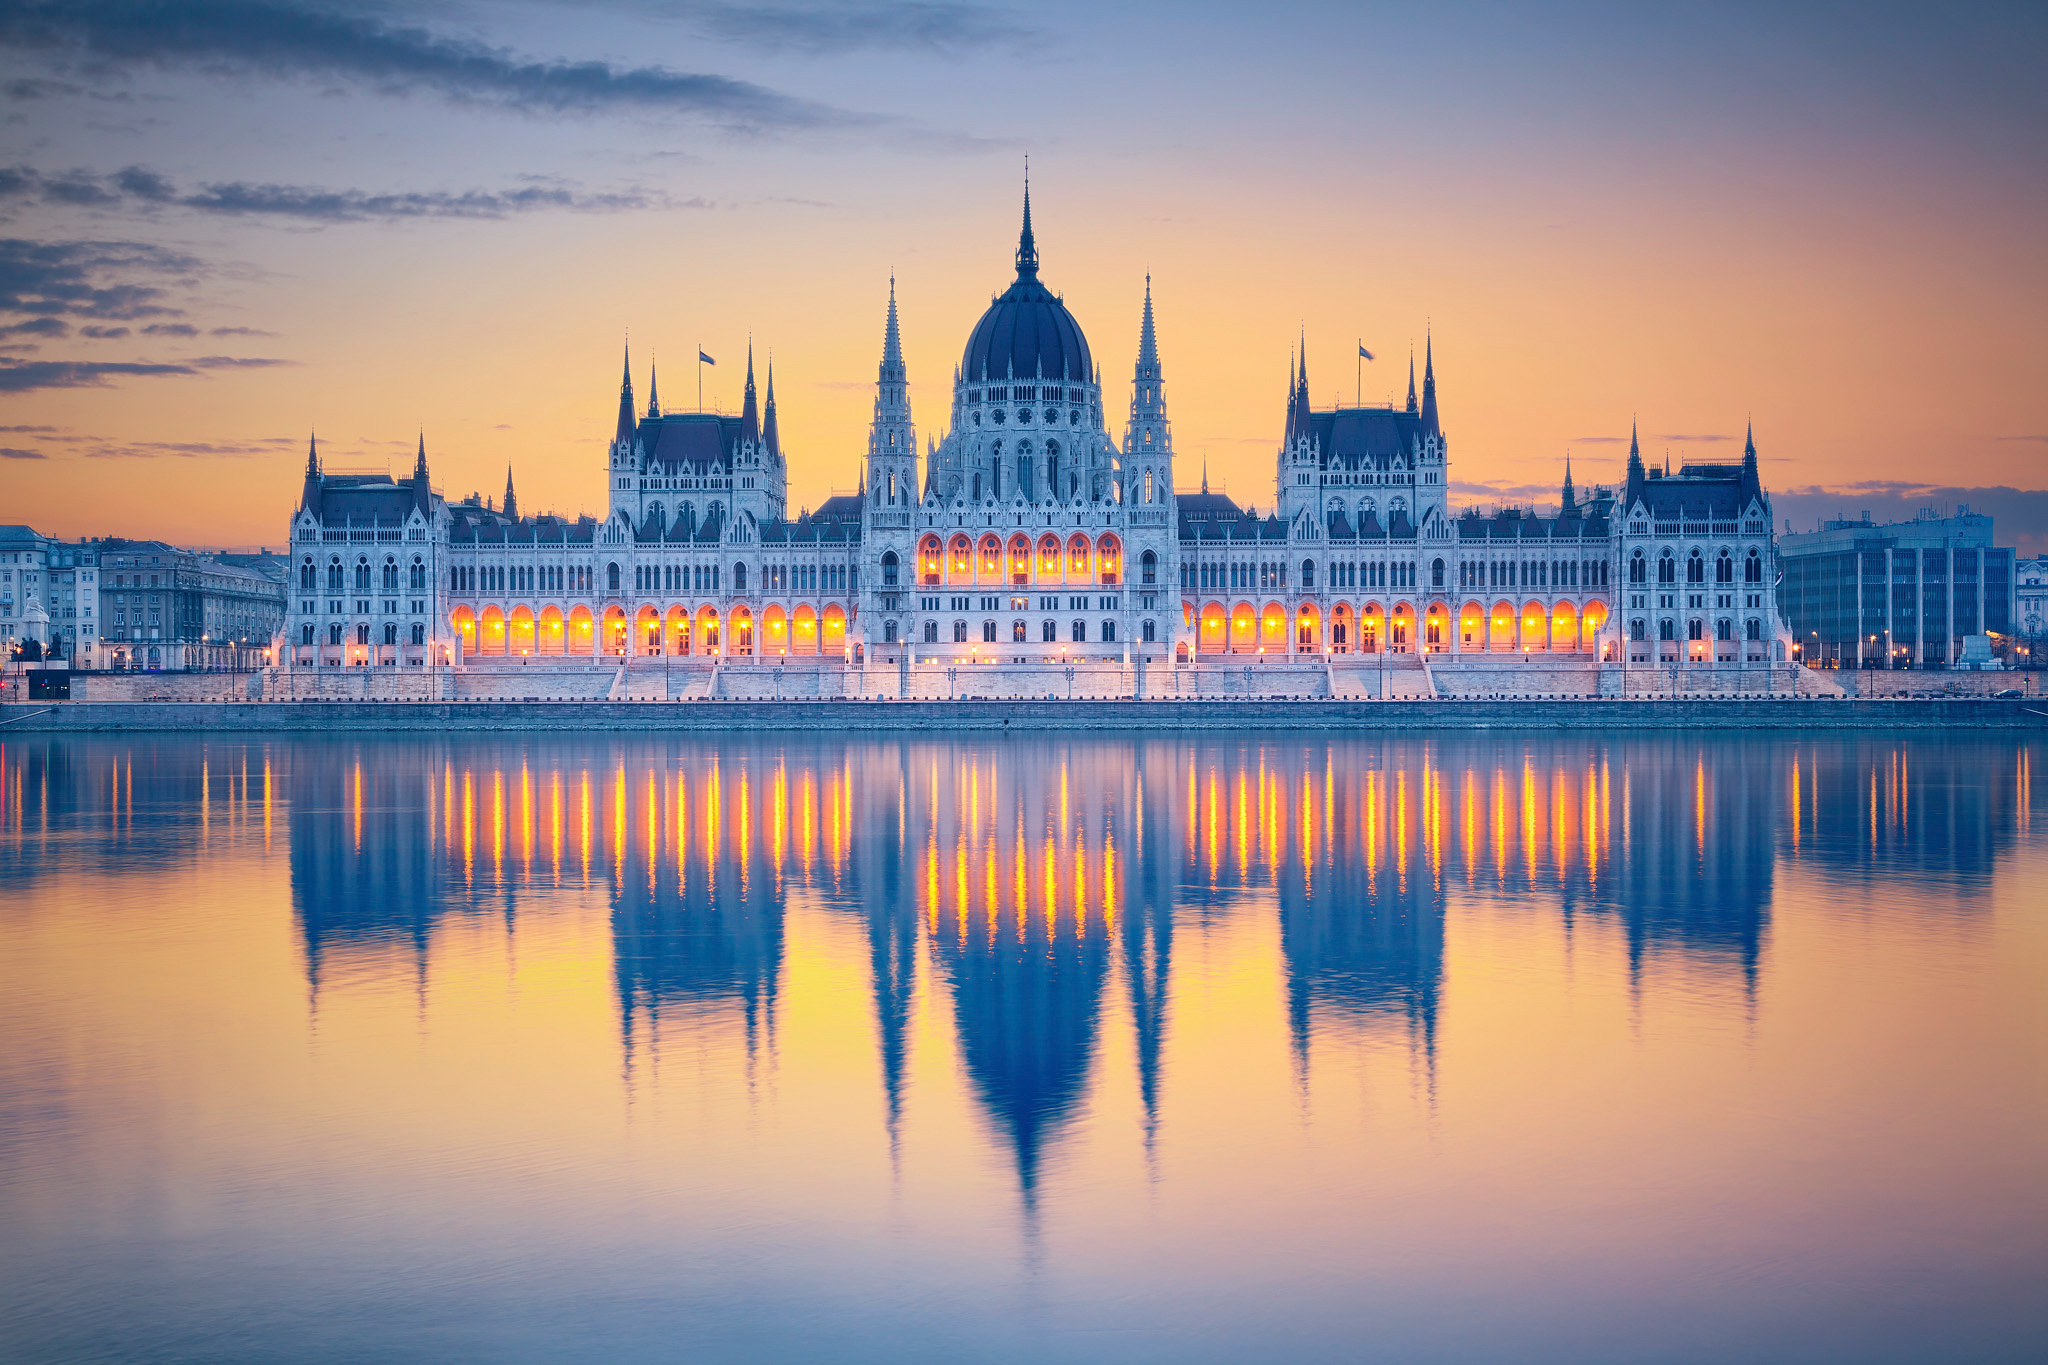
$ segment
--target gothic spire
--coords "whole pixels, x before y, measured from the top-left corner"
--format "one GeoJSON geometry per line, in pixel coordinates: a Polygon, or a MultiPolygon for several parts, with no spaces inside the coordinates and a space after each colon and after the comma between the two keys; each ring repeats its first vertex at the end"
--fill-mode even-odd
{"type": "Polygon", "coordinates": [[[760,430],[751,340],[748,346],[747,367],[741,424],[741,440],[751,443],[759,442],[760,430]]]}
{"type": "Polygon", "coordinates": [[[517,503],[511,466],[508,462],[506,483],[503,507],[504,515],[509,519],[517,521],[518,517],[517,503]]]}
{"type": "Polygon", "coordinates": [[[1576,509],[1575,491],[1571,471],[1570,454],[1567,450],[1566,462],[1562,493],[1561,511],[1566,516],[1572,516],[1576,509]]]}
{"type": "Polygon", "coordinates": [[[768,366],[763,423],[763,441],[771,457],[779,460],[781,456],[773,381],[773,363],[771,354],[768,366]]]}
{"type": "Polygon", "coordinates": [[[317,452],[317,437],[309,435],[309,446],[302,490],[301,509],[313,512],[315,516],[320,516],[322,487],[322,481],[317,452]]]}
{"type": "Polygon", "coordinates": [[[650,356],[650,398],[647,413],[649,419],[660,418],[662,414],[658,399],[658,382],[657,371],[652,356],[650,356]]]}
{"type": "Polygon", "coordinates": [[[1628,487],[1627,501],[1633,504],[1635,492],[1646,477],[1645,466],[1640,451],[1636,421],[1632,418],[1630,446],[1626,476],[1628,487]]]}
{"type": "Polygon", "coordinates": [[[1022,225],[1016,260],[1017,273],[1020,280],[1035,280],[1039,264],[1031,218],[1029,191],[1028,158],[1025,173],[1022,225]]]}
{"type": "Polygon", "coordinates": [[[1439,417],[1433,367],[1433,337],[1426,333],[1424,375],[1421,420],[1425,431],[1435,435],[1439,430],[1439,417]]]}
{"type": "Polygon", "coordinates": [[[884,381],[894,380],[900,382],[906,378],[901,342],[895,287],[895,279],[892,273],[890,280],[889,300],[883,354],[880,367],[879,378],[884,381]]]}
{"type": "Polygon", "coordinates": [[[423,430],[420,434],[415,466],[411,480],[414,504],[424,517],[430,507],[431,493],[423,430]]]}
{"type": "Polygon", "coordinates": [[[1748,425],[1746,433],[1743,466],[1745,474],[1753,478],[1757,472],[1757,455],[1753,435],[1753,419],[1748,425]]]}
{"type": "Polygon", "coordinates": [[[1296,379],[1296,358],[1294,353],[1290,353],[1290,363],[1286,419],[1284,431],[1284,441],[1291,442],[1297,428],[1298,393],[1296,379]]]}
{"type": "Polygon", "coordinates": [[[1145,378],[1149,369],[1151,378],[1157,379],[1158,359],[1151,288],[1151,279],[1149,271],[1146,276],[1145,297],[1137,364],[1140,378],[1145,378]]]}
{"type": "Polygon", "coordinates": [[[1415,370],[1411,343],[1411,348],[1406,406],[1406,411],[1411,415],[1417,414],[1418,409],[1415,370]]]}
{"type": "Polygon", "coordinates": [[[629,445],[634,434],[635,422],[630,373],[630,344],[625,348],[622,383],[615,436],[615,442],[622,445],[629,445]]]}

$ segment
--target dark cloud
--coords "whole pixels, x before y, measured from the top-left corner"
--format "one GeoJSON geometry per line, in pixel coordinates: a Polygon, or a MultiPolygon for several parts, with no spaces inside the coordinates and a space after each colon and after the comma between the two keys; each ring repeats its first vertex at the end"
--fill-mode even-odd
{"type": "Polygon", "coordinates": [[[0,47],[84,67],[139,67],[285,79],[308,78],[344,83],[380,94],[423,94],[534,113],[628,110],[681,114],[733,129],[764,130],[806,129],[865,122],[858,116],[730,77],[593,61],[532,60],[475,41],[445,37],[370,14],[259,0],[106,0],[85,6],[64,0],[19,0],[0,6],[0,47]]]}
{"type": "Polygon", "coordinates": [[[824,56],[871,50],[920,51],[949,55],[1031,40],[1037,35],[1004,11],[975,5],[937,2],[893,4],[747,5],[693,3],[689,0],[655,0],[650,4],[633,6],[680,19],[708,37],[771,52],[824,56]]]}
{"type": "Polygon", "coordinates": [[[30,434],[45,435],[54,433],[59,429],[54,426],[48,425],[8,425],[0,427],[0,434],[30,434]]]}
{"type": "Polygon", "coordinates": [[[88,325],[81,328],[80,332],[84,337],[102,340],[124,338],[131,334],[131,329],[123,326],[88,325]]]}
{"type": "Polygon", "coordinates": [[[191,338],[199,335],[199,328],[190,324],[180,323],[146,325],[141,330],[143,335],[152,336],[166,336],[184,338],[191,338]]]}
{"type": "Polygon", "coordinates": [[[1703,434],[1653,433],[1649,439],[1683,443],[1712,443],[1737,441],[1739,437],[1732,434],[1703,434]]]}
{"type": "Polygon", "coordinates": [[[0,336],[17,335],[30,335],[59,338],[69,335],[69,324],[56,317],[37,317],[24,322],[0,326],[0,336]]]}
{"type": "Polygon", "coordinates": [[[270,438],[254,442],[223,443],[215,442],[168,442],[98,443],[83,453],[85,458],[97,459],[144,458],[243,458],[270,454],[287,438],[270,438]]]}
{"type": "Polygon", "coordinates": [[[15,460],[41,460],[49,458],[43,451],[16,447],[0,446],[0,458],[15,460]]]}
{"type": "Polygon", "coordinates": [[[1788,520],[1797,531],[1810,531],[1823,520],[1858,517],[1866,511],[1878,522],[1912,521],[1924,508],[1946,517],[1964,508],[1993,518],[1995,544],[2015,546],[2024,554],[2048,553],[2048,489],[2025,489],[2008,486],[1959,486],[1891,480],[1868,480],[1835,485],[1804,485],[1773,493],[1773,506],[1782,526],[1788,520]]]}
{"type": "Polygon", "coordinates": [[[176,316],[182,311],[166,303],[164,283],[187,283],[203,270],[198,260],[160,246],[128,241],[44,241],[0,237],[0,313],[44,317],[67,316],[122,321],[176,316]]]}
{"type": "Polygon", "coordinates": [[[1600,435],[1602,436],[1583,436],[1571,439],[1573,444],[1618,444],[1628,442],[1632,437],[1624,436],[1600,435]]]}
{"type": "Polygon", "coordinates": [[[196,376],[212,370],[273,367],[294,363],[281,359],[211,356],[180,363],[70,361],[0,361],[0,393],[17,393],[59,388],[106,387],[111,379],[126,377],[196,376]]]}
{"type": "Polygon", "coordinates": [[[701,198],[675,200],[663,194],[638,189],[588,194],[568,187],[535,185],[505,190],[383,192],[241,182],[211,183],[183,192],[164,176],[137,165],[104,177],[77,170],[50,174],[28,166],[0,168],[0,200],[78,208],[181,208],[198,212],[249,218],[271,217],[307,222],[344,222],[383,219],[446,218],[485,219],[546,210],[598,213],[668,208],[712,208],[701,198]]]}
{"type": "Polygon", "coordinates": [[[276,337],[277,333],[245,326],[223,326],[209,329],[208,335],[216,337],[238,336],[260,338],[276,337]]]}

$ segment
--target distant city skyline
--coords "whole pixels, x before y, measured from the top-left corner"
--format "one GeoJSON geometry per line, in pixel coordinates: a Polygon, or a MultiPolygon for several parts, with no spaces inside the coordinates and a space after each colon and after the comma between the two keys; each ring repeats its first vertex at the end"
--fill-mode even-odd
{"type": "Polygon", "coordinates": [[[310,429],[333,461],[405,468],[421,428],[448,493],[498,489],[511,463],[527,506],[596,514],[621,341],[665,371],[667,406],[694,404],[700,346],[707,402],[737,408],[746,344],[775,355],[794,511],[845,485],[866,439],[881,308],[894,274],[919,436],[942,435],[958,338],[1009,273],[1004,244],[1027,151],[1048,271],[1116,377],[1132,363],[1144,275],[1153,275],[1181,467],[1267,508],[1294,340],[1305,331],[1314,402],[1384,401],[1406,384],[1406,351],[1434,334],[1466,503],[1551,501],[1565,452],[1582,484],[1620,480],[1633,419],[1651,460],[1731,460],[1754,419],[1781,522],[1969,503],[2025,553],[2048,549],[2048,408],[2042,220],[2048,101],[2034,79],[2048,25],[2038,9],[1731,11],[1686,18],[1602,10],[1123,7],[616,5],[480,10],[202,0],[182,7],[25,5],[0,22],[0,69],[16,151],[0,174],[0,453],[11,519],[64,537],[124,535],[217,545],[278,544],[310,429]]]}

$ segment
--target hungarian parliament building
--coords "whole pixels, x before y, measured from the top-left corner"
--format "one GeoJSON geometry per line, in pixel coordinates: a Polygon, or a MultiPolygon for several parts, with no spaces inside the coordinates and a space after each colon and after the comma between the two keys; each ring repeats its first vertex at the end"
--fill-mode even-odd
{"type": "Polygon", "coordinates": [[[1041,277],[1027,191],[1013,279],[972,326],[954,374],[943,434],[919,450],[892,282],[860,489],[791,517],[771,366],[758,394],[751,352],[741,412],[664,411],[654,391],[638,406],[628,359],[606,455],[606,517],[522,516],[509,470],[503,500],[449,501],[432,488],[424,439],[409,478],[325,471],[313,448],[292,525],[293,593],[278,660],[296,683],[394,695],[1008,697],[1221,695],[1376,696],[1759,689],[1788,675],[1771,508],[1751,438],[1739,463],[1647,468],[1633,437],[1623,483],[1575,489],[1567,462],[1556,509],[1453,510],[1432,349],[1403,406],[1312,406],[1304,350],[1293,369],[1276,439],[1275,498],[1263,515],[1207,488],[1180,486],[1148,277],[1123,437],[1111,436],[1101,373],[1079,322],[1041,277]]]}

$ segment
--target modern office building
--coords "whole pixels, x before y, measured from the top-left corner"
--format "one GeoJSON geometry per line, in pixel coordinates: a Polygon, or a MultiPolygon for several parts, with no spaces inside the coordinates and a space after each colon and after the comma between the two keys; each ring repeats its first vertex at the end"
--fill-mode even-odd
{"type": "Polygon", "coordinates": [[[1940,517],[1929,508],[1912,522],[1879,524],[1865,513],[1858,519],[1825,521],[1817,531],[1785,534],[1778,541],[1785,574],[1779,597],[1800,658],[1811,665],[1847,668],[1941,668],[1966,660],[1965,639],[1989,635],[2010,637],[2014,629],[2014,551],[1993,546],[1992,518],[1962,508],[1952,517],[1940,517]]]}

